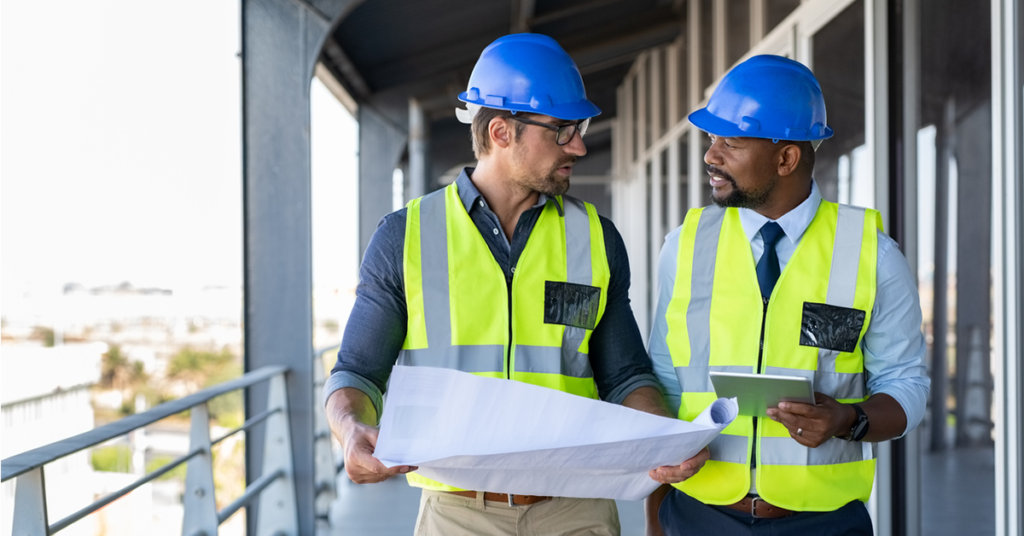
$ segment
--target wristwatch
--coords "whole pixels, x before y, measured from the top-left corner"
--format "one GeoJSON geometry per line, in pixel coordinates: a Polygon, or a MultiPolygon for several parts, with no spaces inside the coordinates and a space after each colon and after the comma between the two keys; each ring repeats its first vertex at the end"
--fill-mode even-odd
{"type": "Polygon", "coordinates": [[[868,431],[869,427],[869,422],[867,416],[858,404],[851,404],[857,415],[856,419],[852,426],[848,435],[839,438],[849,441],[861,441],[868,431]]]}

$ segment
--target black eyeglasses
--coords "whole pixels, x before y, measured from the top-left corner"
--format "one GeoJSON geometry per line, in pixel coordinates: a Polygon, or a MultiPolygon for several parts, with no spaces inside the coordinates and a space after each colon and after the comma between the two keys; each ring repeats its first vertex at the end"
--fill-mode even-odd
{"type": "Polygon", "coordinates": [[[556,145],[563,146],[571,142],[577,131],[582,139],[589,125],[590,118],[580,120],[576,122],[563,125],[554,125],[542,122],[527,119],[513,115],[511,118],[522,123],[530,125],[540,126],[556,132],[556,145]]]}

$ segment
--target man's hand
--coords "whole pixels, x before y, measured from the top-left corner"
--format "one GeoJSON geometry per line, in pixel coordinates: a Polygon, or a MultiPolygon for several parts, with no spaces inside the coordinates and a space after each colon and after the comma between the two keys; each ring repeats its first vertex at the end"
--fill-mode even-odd
{"type": "Polygon", "coordinates": [[[396,466],[389,469],[373,456],[379,431],[377,428],[362,423],[353,418],[344,427],[345,438],[339,438],[342,444],[346,471],[352,481],[359,484],[380,482],[398,474],[403,474],[417,469],[416,467],[406,466],[396,466]]]}
{"type": "MultiPolygon", "coordinates": [[[[682,482],[696,474],[710,457],[710,451],[705,447],[696,455],[677,466],[663,466],[649,471],[649,476],[656,481],[665,484],[672,484],[682,482]]],[[[622,405],[628,407],[656,415],[669,418],[677,418],[669,410],[660,391],[651,387],[644,386],[636,389],[624,398],[622,405]]]]}
{"type": "Polygon", "coordinates": [[[840,403],[826,395],[816,391],[815,398],[817,405],[795,402],[780,402],[778,408],[767,408],[768,417],[784,425],[793,439],[804,446],[815,448],[833,437],[847,434],[856,419],[856,413],[852,406],[840,403]]]}
{"type": "Polygon", "coordinates": [[[710,451],[706,446],[698,454],[682,463],[678,466],[663,466],[649,471],[649,476],[654,480],[663,484],[673,484],[683,482],[696,474],[710,457],[710,451]]]}
{"type": "Polygon", "coordinates": [[[418,468],[410,466],[396,466],[389,469],[373,456],[379,432],[377,428],[367,423],[376,422],[376,412],[368,397],[359,390],[352,388],[342,388],[331,394],[326,407],[326,415],[330,426],[335,436],[342,444],[346,472],[352,481],[359,484],[380,482],[398,474],[405,474],[418,468]]]}

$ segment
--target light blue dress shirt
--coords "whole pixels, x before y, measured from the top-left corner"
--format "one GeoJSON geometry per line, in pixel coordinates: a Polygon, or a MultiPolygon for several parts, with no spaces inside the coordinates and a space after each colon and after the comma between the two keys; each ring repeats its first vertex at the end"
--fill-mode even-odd
{"type": "MultiPolygon", "coordinates": [[[[870,323],[862,342],[868,392],[872,394],[883,393],[890,395],[902,406],[907,418],[907,427],[903,434],[913,429],[921,422],[925,411],[930,382],[923,359],[927,347],[921,329],[922,318],[917,287],[906,261],[895,242],[879,231],[877,262],[877,292],[870,323]]],[[[649,351],[657,377],[662,385],[670,408],[677,414],[680,403],[681,390],[667,345],[666,309],[672,296],[677,268],[680,227],[668,234],[660,255],[657,310],[650,338],[649,351]]],[[[814,216],[822,199],[816,184],[812,181],[811,194],[800,205],[776,220],[785,232],[785,238],[780,238],[776,246],[781,271],[785,267],[814,216]]],[[[759,230],[769,219],[753,210],[740,208],[739,212],[742,226],[751,246],[754,263],[761,258],[764,248],[759,230]]]]}

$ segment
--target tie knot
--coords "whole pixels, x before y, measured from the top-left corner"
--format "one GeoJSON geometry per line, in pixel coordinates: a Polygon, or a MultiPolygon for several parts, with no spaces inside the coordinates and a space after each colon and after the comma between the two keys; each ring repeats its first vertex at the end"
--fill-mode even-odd
{"type": "Polygon", "coordinates": [[[760,231],[766,249],[773,248],[780,238],[784,235],[784,231],[778,223],[770,221],[763,225],[760,231]]]}

